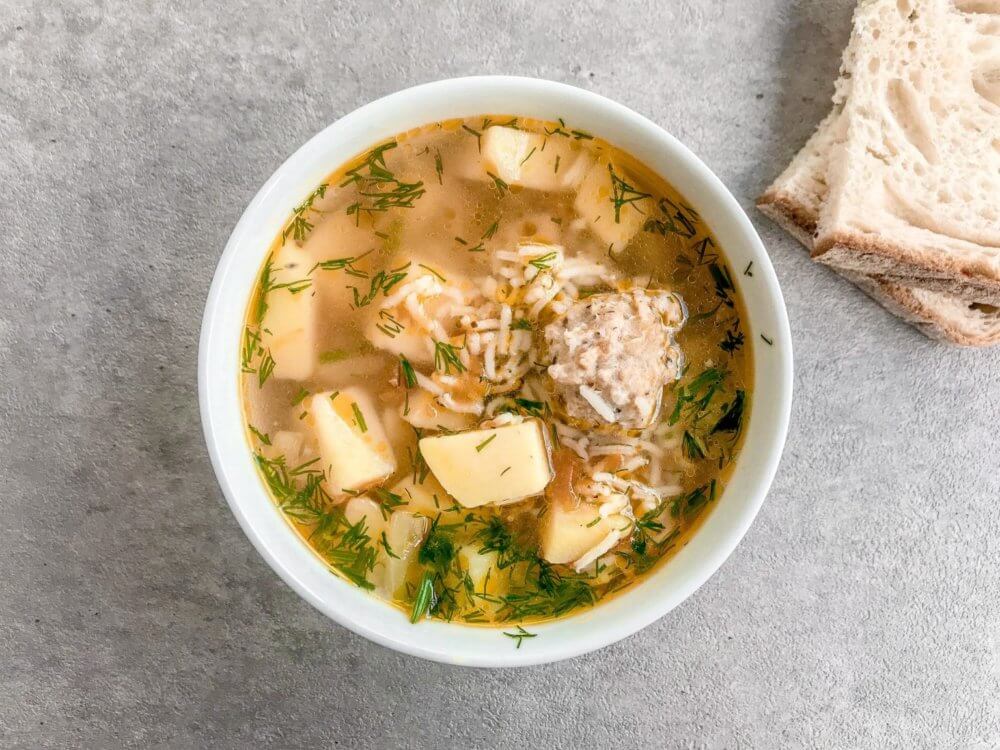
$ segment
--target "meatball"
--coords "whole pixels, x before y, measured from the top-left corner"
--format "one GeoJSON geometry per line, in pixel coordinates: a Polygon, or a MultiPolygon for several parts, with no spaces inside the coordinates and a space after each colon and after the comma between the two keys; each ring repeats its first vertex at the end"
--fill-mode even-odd
{"type": "Polygon", "coordinates": [[[682,299],[675,294],[661,291],[633,290],[628,292],[600,294],[576,301],[563,317],[547,326],[544,333],[551,364],[547,371],[563,404],[568,417],[589,427],[613,425],[625,430],[642,429],[651,425],[657,417],[664,386],[679,377],[681,353],[674,340],[675,334],[685,322],[686,310],[682,299]]]}

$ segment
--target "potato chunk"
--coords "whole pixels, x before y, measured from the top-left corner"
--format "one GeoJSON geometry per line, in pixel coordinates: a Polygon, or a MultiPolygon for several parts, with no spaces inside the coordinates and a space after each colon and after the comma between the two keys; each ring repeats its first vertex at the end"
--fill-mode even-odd
{"type": "Polygon", "coordinates": [[[470,429],[475,423],[475,417],[470,414],[456,412],[446,408],[439,403],[434,395],[422,389],[412,389],[408,395],[408,403],[404,403],[400,408],[400,414],[402,418],[418,429],[443,430],[455,432],[470,429]]]}
{"type": "MultiPolygon", "coordinates": [[[[302,290],[296,286],[273,288],[266,295],[266,307],[261,326],[264,331],[263,345],[268,349],[275,363],[273,373],[276,378],[298,380],[308,379],[312,375],[315,365],[316,333],[316,302],[315,291],[310,286],[302,290]]],[[[270,283],[271,287],[288,284],[308,279],[310,265],[308,256],[294,242],[288,242],[275,253],[271,260],[270,283]]]]}
{"type": "Polygon", "coordinates": [[[527,188],[544,191],[562,191],[575,189],[581,182],[591,162],[591,158],[582,149],[574,148],[569,138],[551,137],[502,126],[494,126],[486,129],[482,136],[482,158],[484,171],[491,172],[509,185],[519,185],[527,188]]]}
{"type": "MultiPolygon", "coordinates": [[[[383,323],[386,314],[392,314],[392,311],[381,311],[381,316],[371,316],[365,328],[365,336],[375,347],[396,357],[403,357],[417,367],[431,367],[434,361],[434,345],[432,337],[426,332],[421,330],[408,319],[404,322],[393,316],[396,321],[406,327],[397,333],[387,333],[383,323]]],[[[390,320],[389,325],[395,325],[390,320]]]]}
{"type": "Polygon", "coordinates": [[[413,476],[408,476],[396,483],[390,488],[390,492],[398,495],[407,502],[406,509],[413,513],[431,517],[438,515],[442,510],[451,506],[454,502],[437,480],[433,476],[427,475],[422,482],[415,482],[413,476]]]}
{"type": "Polygon", "coordinates": [[[258,450],[266,459],[274,461],[282,459],[288,468],[294,468],[314,457],[314,447],[308,442],[304,433],[298,431],[280,430],[270,436],[271,445],[261,445],[258,450]]]}
{"type": "Polygon", "coordinates": [[[348,523],[355,527],[363,521],[363,530],[369,539],[371,544],[379,553],[373,569],[367,575],[367,580],[378,588],[384,590],[387,572],[386,567],[386,556],[382,554],[381,541],[382,534],[387,531],[389,523],[382,515],[380,504],[368,496],[364,495],[350,499],[343,507],[345,517],[348,523]]]}
{"type": "Polygon", "coordinates": [[[345,519],[352,525],[357,525],[362,519],[365,523],[365,529],[369,537],[374,540],[379,538],[386,527],[386,522],[381,513],[379,504],[367,496],[359,496],[350,499],[344,506],[345,519]]]}
{"type": "Polygon", "coordinates": [[[601,519],[598,505],[582,502],[576,508],[570,508],[559,502],[552,502],[543,519],[544,524],[541,537],[541,556],[549,562],[559,564],[573,564],[577,569],[581,569],[606,552],[631,530],[632,524],[624,515],[614,514],[601,519]]]}
{"type": "Polygon", "coordinates": [[[623,186],[632,183],[632,179],[620,167],[602,159],[593,165],[581,184],[574,204],[577,212],[587,223],[592,232],[613,252],[622,251],[632,238],[642,227],[646,218],[643,212],[650,201],[640,193],[628,192],[623,186]],[[617,193],[611,171],[623,182],[618,182],[617,193]]]}
{"type": "Polygon", "coordinates": [[[513,502],[542,493],[553,477],[542,427],[539,420],[528,420],[523,423],[461,433],[423,438],[419,443],[422,454],[429,467],[444,488],[463,506],[472,508],[490,504],[499,505],[513,502]]]}
{"type": "Polygon", "coordinates": [[[321,458],[330,488],[333,493],[363,489],[385,479],[396,470],[396,462],[375,405],[367,393],[358,388],[348,388],[339,392],[325,392],[314,395],[309,401],[306,422],[315,432],[321,458]]]}
{"type": "Polygon", "coordinates": [[[385,593],[392,598],[405,582],[408,569],[415,559],[420,546],[430,526],[429,519],[406,512],[396,510],[389,519],[386,534],[386,540],[394,556],[389,556],[385,563],[385,593]]]}
{"type": "Polygon", "coordinates": [[[530,133],[507,127],[494,126],[486,129],[482,136],[482,159],[485,170],[494,174],[508,184],[522,184],[522,167],[526,159],[538,153],[545,141],[544,135],[530,133]]]}
{"type": "MultiPolygon", "coordinates": [[[[498,564],[498,555],[494,552],[481,553],[474,545],[465,545],[460,548],[458,554],[459,559],[473,584],[474,592],[485,594],[492,594],[496,592],[500,579],[494,570],[498,564]]],[[[479,606],[483,606],[487,603],[482,601],[479,606]]]]}

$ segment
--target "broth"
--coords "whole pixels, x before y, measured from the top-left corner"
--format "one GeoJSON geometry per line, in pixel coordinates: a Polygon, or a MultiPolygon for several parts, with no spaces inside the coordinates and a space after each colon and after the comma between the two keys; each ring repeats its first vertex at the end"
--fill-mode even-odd
{"type": "Polygon", "coordinates": [[[596,604],[636,581],[686,543],[724,488],[738,453],[749,409],[753,362],[735,277],[710,231],[678,192],[625,153],[565,123],[493,116],[441,122],[400,135],[337,170],[299,205],[271,248],[248,307],[242,351],[241,388],[249,442],[269,493],[302,538],[334,573],[401,608],[414,622],[429,617],[471,624],[518,625],[559,617],[596,604]]]}

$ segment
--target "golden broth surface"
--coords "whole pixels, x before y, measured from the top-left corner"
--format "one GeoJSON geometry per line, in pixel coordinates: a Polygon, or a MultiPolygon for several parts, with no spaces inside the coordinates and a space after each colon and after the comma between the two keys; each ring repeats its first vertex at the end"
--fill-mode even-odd
{"type": "MultiPolygon", "coordinates": [[[[708,227],[679,193],[624,152],[565,124],[494,115],[439,123],[406,133],[341,167],[299,205],[274,243],[248,308],[242,353],[241,388],[249,442],[269,492],[301,537],[336,574],[385,598],[415,619],[430,617],[472,624],[514,626],[559,617],[596,604],[638,580],[687,542],[725,487],[740,448],[743,424],[749,416],[753,353],[743,330],[744,310],[737,287],[744,269],[731,269],[708,227]],[[435,483],[418,449],[417,438],[434,432],[414,429],[398,418],[413,393],[398,356],[373,344],[370,330],[377,306],[422,268],[443,279],[495,276],[495,254],[526,240],[562,246],[567,257],[595,259],[645,287],[675,291],[685,301],[690,317],[676,339],[685,357],[682,377],[664,391],[660,434],[650,437],[660,454],[658,486],[670,489],[656,509],[637,515],[631,535],[584,570],[548,563],[539,555],[539,535],[550,500],[543,496],[500,507],[464,508],[435,485],[430,500],[413,497],[426,482],[435,483]],[[606,243],[578,213],[575,190],[536,190],[508,184],[483,169],[481,151],[486,129],[498,125],[543,136],[543,145],[525,159],[549,159],[554,174],[581,154],[612,162],[618,182],[599,199],[607,201],[606,222],[636,211],[642,215],[641,229],[625,243],[606,243]],[[398,470],[378,486],[350,494],[330,486],[314,446],[307,404],[315,394],[336,393],[361,388],[381,415],[398,470]],[[285,377],[268,316],[295,297],[310,297],[315,303],[311,372],[305,377],[285,377]],[[414,549],[393,549],[393,540],[406,539],[392,518],[403,512],[427,520],[414,549]],[[271,266],[287,244],[298,247],[309,261],[289,277],[271,266]],[[356,494],[370,498],[380,513],[353,522],[344,511],[356,494]]],[[[510,407],[551,427],[558,413],[529,399],[510,407]]],[[[553,429],[545,429],[551,452],[566,450],[553,429]]]]}

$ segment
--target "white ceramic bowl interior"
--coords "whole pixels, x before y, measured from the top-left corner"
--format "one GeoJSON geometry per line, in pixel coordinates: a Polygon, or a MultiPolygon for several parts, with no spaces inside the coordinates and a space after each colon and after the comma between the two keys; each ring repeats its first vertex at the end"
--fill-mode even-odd
{"type": "Polygon", "coordinates": [[[537,664],[568,658],[608,645],[654,622],[688,597],[722,565],[750,526],[773,479],[785,439],[791,403],[792,353],[788,321],[778,282],[763,245],[743,210],[714,174],[682,144],[652,122],[625,107],[593,93],[545,80],[494,76],[453,79],[414,87],[375,101],[341,118],[306,143],[275,172],[249,205],[229,239],[212,283],[203,320],[199,357],[199,393],[204,430],[214,469],[230,506],[248,537],[275,571],[306,600],[340,624],[380,644],[416,656],[454,664],[487,667],[537,664]],[[635,587],[598,606],[563,620],[529,627],[536,636],[519,647],[503,631],[428,621],[413,626],[404,614],[332,574],[291,529],[268,496],[254,466],[242,423],[238,386],[239,346],[248,298],[268,248],[297,203],[336,168],[383,139],[433,121],[485,114],[508,114],[551,120],[562,118],[571,126],[593,133],[635,156],[678,188],[720,240],[748,309],[747,338],[754,343],[755,368],[752,407],[744,448],[729,485],[689,544],[635,587]],[[752,263],[751,276],[743,272],[752,263]]]}

